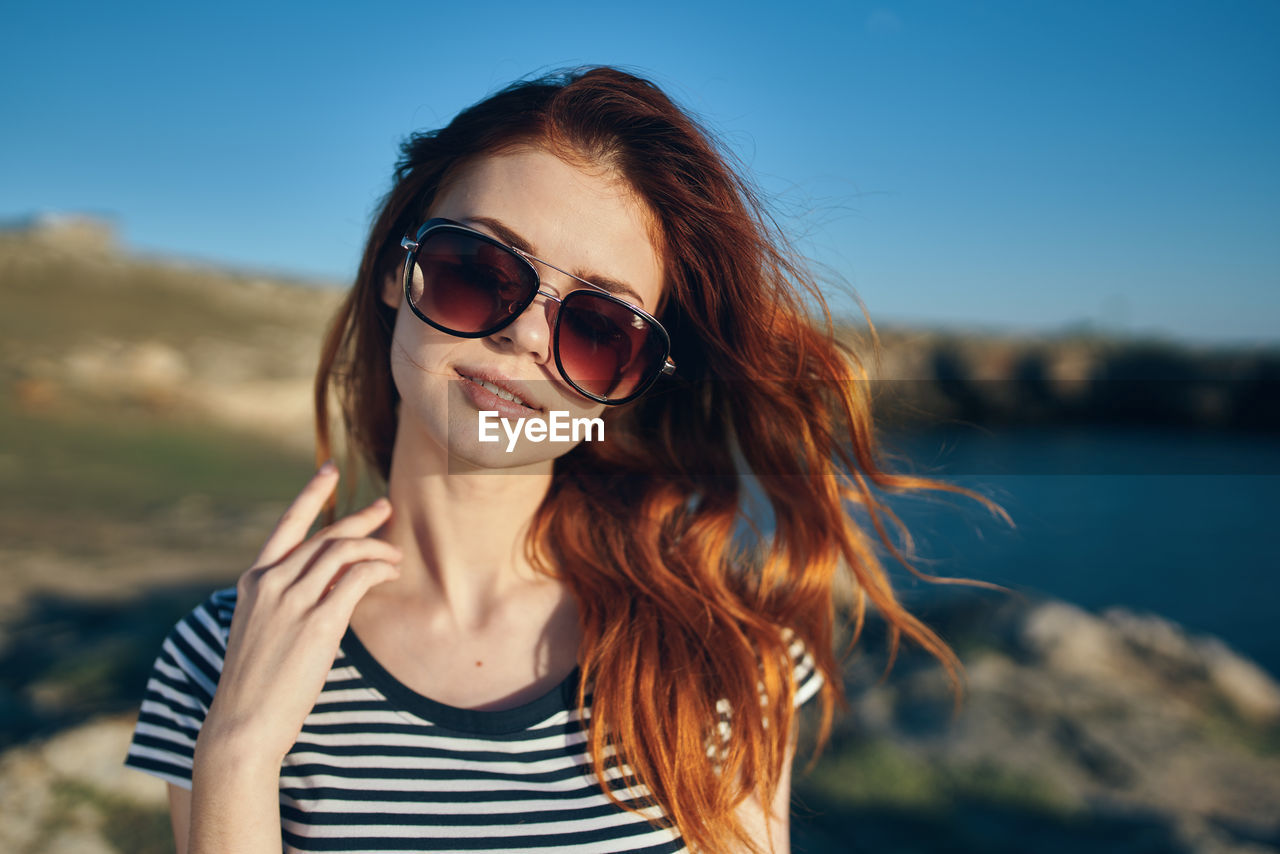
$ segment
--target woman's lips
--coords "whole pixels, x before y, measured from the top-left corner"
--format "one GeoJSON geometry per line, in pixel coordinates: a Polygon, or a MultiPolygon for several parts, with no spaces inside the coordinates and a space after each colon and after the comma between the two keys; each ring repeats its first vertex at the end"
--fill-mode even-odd
{"type": "Polygon", "coordinates": [[[500,417],[516,419],[540,416],[541,410],[518,403],[499,396],[484,386],[477,380],[459,373],[459,384],[469,400],[479,411],[497,411],[500,417]]]}

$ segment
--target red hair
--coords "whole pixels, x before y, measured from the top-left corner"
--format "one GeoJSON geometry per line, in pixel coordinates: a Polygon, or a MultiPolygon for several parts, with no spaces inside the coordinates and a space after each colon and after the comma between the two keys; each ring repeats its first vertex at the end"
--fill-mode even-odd
{"type": "Polygon", "coordinates": [[[652,83],[613,68],[596,67],[516,83],[460,113],[446,128],[413,135],[404,145],[391,188],[376,216],[355,282],[326,336],[315,386],[318,461],[331,456],[328,395],[336,391],[350,448],[385,481],[389,476],[398,398],[388,363],[395,312],[380,301],[381,285],[400,263],[399,237],[415,228],[448,176],[467,160],[532,143],[575,161],[605,165],[624,177],[653,214],[665,269],[663,300],[655,312],[670,333],[679,375],[631,404],[606,409],[608,442],[584,443],[555,461],[551,488],[534,516],[526,551],[537,568],[567,584],[579,601],[582,628],[580,709],[593,683],[589,739],[594,771],[611,800],[605,768],[627,763],[694,850],[718,851],[736,843],[755,851],[733,810],[748,793],[770,805],[779,782],[794,718],[795,679],[785,630],[802,640],[825,678],[815,760],[828,738],[835,707],[847,708],[833,641],[838,609],[834,589],[839,572],[852,575],[852,648],[863,630],[868,599],[885,621],[890,635],[890,669],[903,634],[940,659],[961,698],[960,662],[943,639],[899,604],[867,534],[850,517],[860,507],[890,553],[919,578],[995,588],[992,584],[920,574],[892,541],[886,521],[912,543],[900,522],[871,491],[944,490],[973,497],[1007,520],[1001,508],[977,493],[939,481],[885,471],[875,442],[866,372],[857,354],[836,340],[830,313],[812,276],[712,138],[652,83]],[[735,528],[745,515],[745,472],[755,477],[773,515],[773,532],[766,548],[753,552],[735,543],[735,528]],[[721,752],[709,754],[721,698],[730,703],[732,735],[721,752]]]}

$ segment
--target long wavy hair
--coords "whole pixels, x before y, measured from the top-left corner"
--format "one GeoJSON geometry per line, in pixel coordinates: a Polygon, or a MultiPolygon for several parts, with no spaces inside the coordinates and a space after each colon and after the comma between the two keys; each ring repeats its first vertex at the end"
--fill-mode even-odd
{"type": "Polygon", "coordinates": [[[835,708],[847,709],[835,646],[838,619],[853,626],[847,656],[863,630],[868,600],[887,624],[890,670],[903,634],[940,660],[961,703],[961,663],[942,638],[898,602],[871,538],[851,516],[860,509],[890,553],[917,577],[937,582],[996,585],[927,575],[910,566],[910,532],[871,491],[943,490],[968,495],[1003,517],[1003,510],[978,493],[928,478],[886,471],[874,434],[867,372],[855,351],[839,341],[819,286],[725,150],[653,83],[614,68],[593,66],[515,83],[463,111],[443,129],[414,134],[404,143],[391,188],[377,210],[355,283],[325,336],[315,387],[317,461],[331,457],[330,394],[339,404],[351,464],[361,460],[382,481],[389,479],[398,399],[389,360],[395,312],[380,300],[383,283],[402,261],[399,238],[416,227],[445,180],[469,160],[532,144],[617,171],[653,211],[665,265],[663,300],[655,313],[671,334],[678,375],[631,404],[605,409],[607,442],[583,443],[555,461],[549,491],[535,515],[525,550],[539,570],[566,583],[579,601],[581,624],[579,711],[585,712],[587,685],[593,685],[588,742],[594,773],[606,795],[622,807],[659,804],[693,850],[720,851],[736,843],[756,852],[734,809],[749,793],[772,805],[795,720],[795,679],[789,645],[801,639],[824,678],[814,761],[827,743],[835,708]],[[767,501],[773,532],[751,549],[735,534],[748,519],[752,492],[767,501]],[[623,803],[608,783],[607,769],[626,764],[653,799],[623,803]],[[729,711],[730,738],[715,735],[724,700],[729,711]],[[842,608],[834,591],[840,582],[853,594],[842,608]],[[896,526],[905,546],[896,546],[886,525],[896,526]]]}

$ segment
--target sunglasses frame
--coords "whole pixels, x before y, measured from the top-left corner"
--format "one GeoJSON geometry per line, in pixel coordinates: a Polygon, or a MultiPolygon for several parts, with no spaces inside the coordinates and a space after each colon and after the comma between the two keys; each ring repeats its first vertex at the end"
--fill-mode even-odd
{"type": "Polygon", "coordinates": [[[674,374],[676,366],[670,358],[670,336],[660,322],[645,310],[616,296],[607,290],[473,228],[445,218],[432,218],[423,223],[413,239],[406,235],[401,239],[401,247],[407,250],[403,271],[405,299],[412,312],[423,322],[436,329],[452,336],[464,338],[482,338],[492,335],[513,323],[540,295],[557,304],[552,335],[552,351],[558,372],[577,392],[590,399],[606,405],[620,405],[631,401],[642,395],[662,376],[674,374]],[[462,332],[446,327],[428,317],[416,306],[412,297],[412,272],[418,250],[427,237],[435,231],[460,232],[511,253],[532,272],[536,287],[528,298],[513,304],[518,307],[499,323],[488,329],[474,333],[462,332]],[[560,351],[560,329],[564,302],[584,292],[624,307],[642,317],[656,332],[662,344],[663,359],[662,366],[624,398],[610,399],[587,391],[571,378],[562,363],[560,351]],[[534,261],[562,273],[588,287],[574,289],[561,297],[544,290],[534,261]]]}

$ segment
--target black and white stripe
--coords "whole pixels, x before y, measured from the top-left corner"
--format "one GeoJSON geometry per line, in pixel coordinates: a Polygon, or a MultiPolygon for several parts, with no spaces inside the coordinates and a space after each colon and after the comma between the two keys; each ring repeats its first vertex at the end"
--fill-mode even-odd
{"type": "MultiPolygon", "coordinates": [[[[280,810],[284,844],[298,852],[360,851],[507,852],[674,852],[686,850],[679,834],[656,806],[645,807],[649,793],[622,768],[609,769],[609,788],[644,814],[630,813],[607,800],[593,774],[585,747],[586,727],[574,708],[579,671],[542,697],[512,710],[467,711],[435,702],[401,684],[370,655],[352,631],[348,630],[318,700],[280,771],[280,810]]],[[[181,620],[165,639],[149,680],[125,764],[190,790],[195,741],[216,687],[236,599],[235,587],[218,590],[181,620]]],[[[823,682],[802,644],[794,642],[799,705],[815,695],[823,682]]]]}

